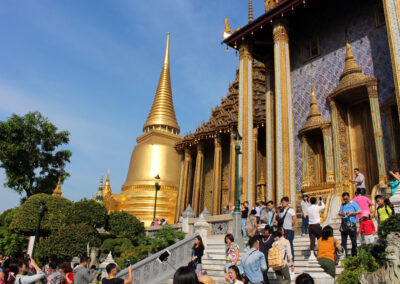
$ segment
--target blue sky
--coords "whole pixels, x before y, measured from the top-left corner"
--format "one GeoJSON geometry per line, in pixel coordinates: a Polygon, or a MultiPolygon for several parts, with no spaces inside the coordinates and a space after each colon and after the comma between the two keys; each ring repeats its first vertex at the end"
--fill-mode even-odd
{"type": "MultiPolygon", "coordinates": [[[[228,84],[233,81],[238,59],[232,50],[227,53],[221,43],[225,17],[229,16],[230,26],[234,29],[247,23],[248,0],[211,0],[207,1],[173,0],[142,1],[132,0],[85,0],[59,0],[55,1],[3,0],[0,5],[0,120],[6,120],[13,112],[22,115],[30,111],[38,110],[61,129],[71,131],[69,148],[73,153],[71,161],[65,168],[72,175],[62,186],[65,198],[77,200],[85,197],[89,198],[96,193],[100,176],[105,175],[110,167],[112,192],[119,193],[127,173],[131,154],[151,106],[161,71],[167,32],[171,33],[170,48],[171,74],[175,111],[182,135],[198,126],[201,121],[209,118],[211,108],[220,103],[221,97],[227,94],[228,84]]],[[[4,171],[0,168],[0,212],[19,204],[20,196],[4,186],[4,171]]],[[[256,17],[263,13],[263,0],[255,0],[254,11],[256,17]]]]}

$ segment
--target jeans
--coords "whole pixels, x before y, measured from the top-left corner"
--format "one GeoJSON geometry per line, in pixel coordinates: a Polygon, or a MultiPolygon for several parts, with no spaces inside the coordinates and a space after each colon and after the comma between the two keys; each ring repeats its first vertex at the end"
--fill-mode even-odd
{"type": "Polygon", "coordinates": [[[304,217],[304,213],[302,216],[302,228],[301,230],[302,234],[308,234],[308,227],[309,219],[308,215],[305,219],[304,217]]]}
{"type": "Polygon", "coordinates": [[[286,265],[283,269],[275,271],[276,277],[278,281],[279,284],[290,284],[291,282],[290,274],[289,269],[290,268],[286,265]]]}
{"type": "Polygon", "coordinates": [[[286,230],[285,228],[286,238],[289,242],[290,242],[292,255],[293,259],[293,262],[295,258],[294,253],[294,248],[293,244],[294,236],[294,231],[292,230],[286,230]]]}
{"type": "Polygon", "coordinates": [[[352,256],[356,256],[357,254],[357,232],[355,231],[349,234],[345,233],[342,232],[341,235],[342,241],[341,239],[341,244],[343,248],[346,255],[347,257],[347,238],[349,235],[352,245],[351,254],[352,256]]]}
{"type": "Polygon", "coordinates": [[[241,218],[242,227],[242,231],[243,237],[244,238],[246,239],[247,237],[245,228],[246,220],[248,219],[244,218],[241,218]]]}

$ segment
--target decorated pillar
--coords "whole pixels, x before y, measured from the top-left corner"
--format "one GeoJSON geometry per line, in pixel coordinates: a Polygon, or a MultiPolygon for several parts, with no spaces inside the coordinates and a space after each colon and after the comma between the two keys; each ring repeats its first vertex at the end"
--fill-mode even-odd
{"type": "Polygon", "coordinates": [[[252,66],[253,60],[251,54],[251,47],[249,42],[243,42],[239,49],[239,115],[238,128],[239,132],[242,137],[241,146],[242,154],[239,158],[239,167],[240,177],[242,181],[242,193],[241,197],[242,201],[248,200],[251,205],[254,202],[252,197],[255,185],[252,178],[253,166],[252,158],[253,158],[253,134],[252,136],[253,128],[253,92],[252,88],[253,84],[252,79],[252,66]]]}
{"type": "Polygon", "coordinates": [[[302,169],[303,173],[302,182],[302,186],[307,187],[305,186],[309,186],[309,182],[308,165],[308,146],[306,136],[305,134],[301,136],[302,144],[302,169]]]}
{"type": "Polygon", "coordinates": [[[388,134],[389,145],[390,161],[391,161],[390,166],[391,169],[398,169],[399,166],[398,161],[398,154],[397,152],[395,139],[399,139],[398,138],[394,132],[393,122],[394,118],[393,117],[393,113],[390,107],[387,107],[384,111],[386,119],[386,123],[388,134]]]}
{"type": "Polygon", "coordinates": [[[371,111],[371,115],[373,127],[375,142],[377,157],[378,168],[379,174],[379,182],[382,186],[385,184],[386,166],[385,152],[384,148],[383,133],[381,121],[381,116],[380,112],[378,94],[377,85],[369,85],[367,88],[371,111]]]}
{"type": "Polygon", "coordinates": [[[384,11],[385,13],[386,25],[388,37],[393,72],[395,89],[397,102],[397,106],[400,114],[400,4],[398,0],[383,0],[384,11]]]}
{"type": "Polygon", "coordinates": [[[235,170],[236,164],[235,145],[235,141],[234,136],[235,138],[235,132],[231,130],[230,135],[230,170],[229,168],[230,173],[230,177],[229,196],[229,202],[233,204],[235,204],[235,191],[236,181],[235,170]]]}
{"type": "MultiPolygon", "coordinates": [[[[257,158],[258,150],[258,129],[259,128],[255,127],[253,129],[253,137],[252,141],[253,145],[252,158],[252,167],[253,169],[251,173],[253,175],[251,175],[253,187],[255,188],[257,187],[258,175],[259,170],[258,167],[258,162],[257,158]]],[[[256,201],[257,190],[252,190],[252,200],[255,201],[256,201]]]]}
{"type": "Polygon", "coordinates": [[[200,191],[202,186],[203,178],[203,168],[204,160],[203,145],[200,141],[197,145],[197,150],[196,161],[194,177],[193,194],[192,200],[193,204],[193,209],[197,217],[200,213],[200,198],[201,194],[200,191]]]}
{"type": "Polygon", "coordinates": [[[329,101],[331,112],[332,133],[333,137],[333,147],[334,159],[335,179],[338,184],[339,183],[341,182],[341,166],[340,149],[339,132],[338,111],[337,106],[334,100],[333,99],[329,101]]]}
{"type": "Polygon", "coordinates": [[[186,148],[184,154],[184,158],[183,179],[183,184],[179,198],[179,212],[181,212],[185,209],[187,200],[186,200],[188,189],[189,191],[190,177],[191,157],[191,153],[190,148],[186,148]]]}
{"type": "Polygon", "coordinates": [[[265,60],[265,66],[266,74],[265,72],[266,92],[266,112],[265,110],[266,119],[266,175],[265,173],[266,178],[267,200],[271,200],[275,201],[275,157],[275,118],[274,106],[275,100],[274,101],[273,82],[273,60],[269,58],[265,60]]]}
{"type": "Polygon", "coordinates": [[[221,141],[220,137],[216,137],[214,140],[214,170],[213,185],[212,206],[211,205],[213,215],[217,215],[220,214],[222,206],[221,201],[221,181],[222,159],[222,152],[221,141]]]}
{"type": "Polygon", "coordinates": [[[326,182],[328,183],[332,183],[335,181],[334,174],[334,167],[332,151],[331,128],[328,126],[322,128],[323,140],[324,144],[325,166],[326,164],[326,182]]]}
{"type": "Polygon", "coordinates": [[[180,171],[179,183],[178,192],[176,205],[175,216],[175,223],[178,219],[179,221],[180,214],[184,209],[180,207],[183,194],[184,181],[185,163],[185,151],[181,154],[180,171]]]}
{"type": "Polygon", "coordinates": [[[289,43],[287,22],[284,18],[273,22],[274,53],[275,81],[275,117],[276,139],[276,179],[277,201],[284,196],[288,196],[292,202],[295,200],[295,166],[294,143],[294,139],[291,85],[289,47],[289,43]]]}

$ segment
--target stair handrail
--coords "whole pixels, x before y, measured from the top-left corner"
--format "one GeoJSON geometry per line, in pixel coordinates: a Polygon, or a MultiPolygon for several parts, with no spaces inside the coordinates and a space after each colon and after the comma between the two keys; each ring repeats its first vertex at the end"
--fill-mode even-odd
{"type": "MultiPolygon", "coordinates": [[[[197,233],[186,237],[182,240],[132,265],[133,280],[131,283],[135,284],[160,283],[166,281],[174,275],[175,271],[166,263],[159,263],[157,259],[161,254],[167,250],[171,253],[169,259],[169,263],[174,262],[172,265],[177,269],[181,266],[188,264],[192,251],[192,246],[194,242],[194,238],[199,235],[197,233]],[[149,276],[149,278],[145,279],[144,275],[149,276]],[[156,269],[153,267],[156,266],[156,269]]],[[[126,279],[128,278],[128,268],[125,268],[118,273],[115,277],[126,279]]]]}

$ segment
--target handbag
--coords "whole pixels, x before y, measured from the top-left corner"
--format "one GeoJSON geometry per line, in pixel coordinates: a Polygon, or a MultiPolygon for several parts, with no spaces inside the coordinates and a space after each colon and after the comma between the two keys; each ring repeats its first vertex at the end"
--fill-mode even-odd
{"type": "Polygon", "coordinates": [[[334,243],[335,253],[334,252],[335,265],[338,265],[340,260],[343,258],[343,250],[341,253],[337,248],[337,240],[333,239],[334,243]]]}
{"type": "Polygon", "coordinates": [[[188,264],[188,267],[194,270],[196,270],[198,262],[197,258],[196,260],[192,261],[191,260],[188,264]]]}
{"type": "Polygon", "coordinates": [[[341,225],[339,229],[340,232],[344,233],[349,235],[355,233],[356,231],[356,224],[349,221],[346,221],[342,219],[341,225]]]}
{"type": "Polygon", "coordinates": [[[277,223],[277,227],[279,228],[283,227],[283,224],[286,216],[290,208],[288,208],[282,218],[280,216],[279,218],[279,213],[276,217],[277,223]]]}

